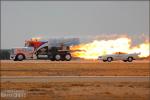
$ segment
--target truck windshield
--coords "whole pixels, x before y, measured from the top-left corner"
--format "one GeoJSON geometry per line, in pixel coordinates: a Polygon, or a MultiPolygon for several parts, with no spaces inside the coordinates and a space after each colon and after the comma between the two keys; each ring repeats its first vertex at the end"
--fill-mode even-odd
{"type": "Polygon", "coordinates": [[[25,47],[34,47],[34,44],[30,42],[26,42],[25,45],[25,47]]]}

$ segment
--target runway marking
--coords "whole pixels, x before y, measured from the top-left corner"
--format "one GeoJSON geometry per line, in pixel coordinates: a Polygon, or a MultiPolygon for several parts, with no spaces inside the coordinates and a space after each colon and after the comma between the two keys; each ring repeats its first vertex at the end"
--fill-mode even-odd
{"type": "Polygon", "coordinates": [[[1,82],[9,82],[7,81],[12,82],[150,82],[150,76],[1,76],[1,82]]]}

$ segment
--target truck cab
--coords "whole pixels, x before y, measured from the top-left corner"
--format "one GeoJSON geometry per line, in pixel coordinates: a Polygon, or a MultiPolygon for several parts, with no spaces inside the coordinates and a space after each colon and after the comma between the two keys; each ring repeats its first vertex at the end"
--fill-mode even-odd
{"type": "Polygon", "coordinates": [[[37,48],[47,42],[45,41],[39,41],[39,39],[37,39],[33,38],[35,39],[26,40],[25,42],[25,46],[24,47],[20,47],[12,48],[10,54],[10,59],[14,60],[15,61],[21,61],[25,59],[37,59],[36,54],[36,50],[37,48]]]}
{"type": "Polygon", "coordinates": [[[33,59],[34,48],[32,47],[16,47],[18,48],[13,48],[11,49],[10,58],[11,59],[15,61],[21,61],[25,59],[33,59]]]}

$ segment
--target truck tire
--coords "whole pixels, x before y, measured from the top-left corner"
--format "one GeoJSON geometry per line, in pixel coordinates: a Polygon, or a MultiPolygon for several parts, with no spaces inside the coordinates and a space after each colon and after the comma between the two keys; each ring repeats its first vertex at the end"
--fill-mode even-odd
{"type": "Polygon", "coordinates": [[[55,58],[54,57],[49,60],[54,61],[55,61],[55,58]]]}
{"type": "Polygon", "coordinates": [[[103,60],[103,62],[106,62],[108,60],[103,60]]]}
{"type": "Polygon", "coordinates": [[[64,55],[61,59],[61,61],[65,61],[64,55]]]}
{"type": "Polygon", "coordinates": [[[55,56],[55,60],[58,61],[62,60],[61,59],[61,55],[60,54],[56,54],[55,56]]]}
{"type": "Polygon", "coordinates": [[[128,62],[132,62],[133,61],[133,57],[128,57],[128,62]]]}
{"type": "Polygon", "coordinates": [[[127,62],[127,60],[122,60],[125,62],[127,62]]]}
{"type": "Polygon", "coordinates": [[[72,59],[71,54],[67,54],[66,53],[65,58],[66,61],[70,61],[72,59]]]}
{"type": "Polygon", "coordinates": [[[15,61],[17,61],[16,57],[14,60],[15,61]]]}
{"type": "Polygon", "coordinates": [[[25,59],[25,56],[22,54],[18,54],[15,59],[14,61],[21,61],[25,59]]]}
{"type": "Polygon", "coordinates": [[[109,62],[110,62],[114,59],[112,57],[108,57],[107,60],[109,62]]]}

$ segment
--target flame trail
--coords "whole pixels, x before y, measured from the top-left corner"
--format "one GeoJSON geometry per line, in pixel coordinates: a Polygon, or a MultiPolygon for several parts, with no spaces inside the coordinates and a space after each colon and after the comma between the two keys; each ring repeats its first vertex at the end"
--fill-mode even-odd
{"type": "Polygon", "coordinates": [[[72,50],[81,50],[80,52],[78,51],[72,53],[73,56],[76,57],[87,59],[97,59],[99,55],[100,56],[108,54],[112,54],[116,52],[133,53],[140,53],[139,57],[145,57],[149,56],[149,48],[150,44],[148,43],[143,43],[139,45],[132,47],[131,46],[131,42],[132,42],[130,38],[124,37],[126,38],[118,38],[114,40],[104,40],[98,41],[100,40],[94,40],[93,42],[85,44],[81,44],[76,46],[72,46],[71,49],[72,50]]]}

